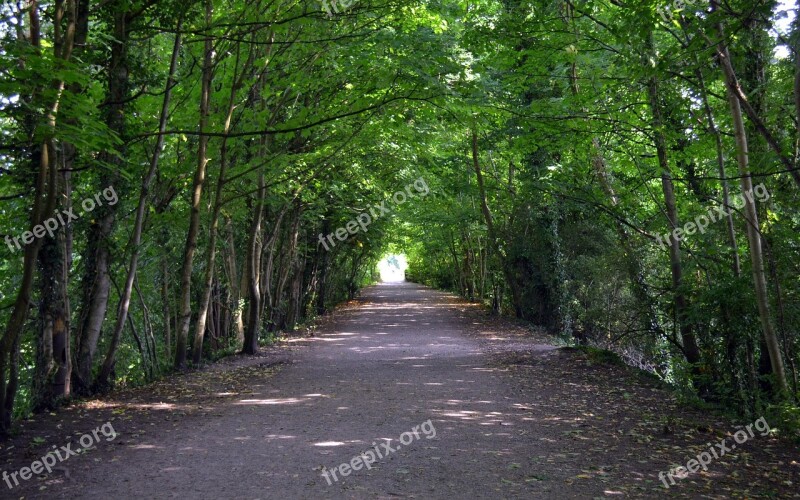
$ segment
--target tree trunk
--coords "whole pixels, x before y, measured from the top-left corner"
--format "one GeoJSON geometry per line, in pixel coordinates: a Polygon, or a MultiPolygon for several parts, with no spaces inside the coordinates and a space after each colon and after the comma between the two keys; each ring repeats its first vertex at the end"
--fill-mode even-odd
{"type": "MultiPolygon", "coordinates": [[[[70,326],[71,310],[68,292],[69,275],[72,262],[72,225],[59,225],[53,236],[44,236],[39,256],[40,284],[39,333],[37,337],[36,366],[31,397],[33,407],[37,410],[52,409],[59,400],[69,396],[71,391],[70,381],[72,368],[72,356],[70,350],[70,326]]],[[[59,27],[66,21],[66,30],[57,29],[54,50],[56,57],[66,60],[73,54],[79,57],[83,52],[88,34],[88,0],[80,0],[73,2],[56,2],[55,26],[59,27]]],[[[64,166],[58,181],[56,206],[60,210],[72,208],[71,172],[73,168],[76,149],[74,145],[66,142],[61,145],[61,156],[53,159],[55,164],[64,166]]],[[[78,94],[84,91],[78,83],[67,86],[69,93],[78,94]]],[[[69,118],[69,124],[74,126],[76,120],[69,118]]]]}
{"type": "MultiPolygon", "coordinates": [[[[228,162],[228,138],[224,137],[221,145],[220,168],[213,204],[209,233],[209,241],[206,253],[205,266],[205,274],[196,324],[192,353],[192,362],[197,364],[201,361],[203,343],[214,278],[218,224],[222,203],[222,194],[228,162]]],[[[252,60],[253,51],[243,68],[239,68],[239,54],[237,45],[237,56],[234,74],[234,82],[231,87],[224,127],[224,134],[229,134],[233,113],[236,107],[236,97],[252,60]]]]}
{"type": "MultiPolygon", "coordinates": [[[[94,356],[106,314],[110,293],[111,239],[118,203],[114,205],[103,204],[94,211],[88,234],[88,240],[85,252],[82,298],[77,337],[77,354],[72,384],[78,394],[90,394],[94,356]]],[[[121,1],[115,5],[113,24],[113,38],[111,42],[111,56],[108,67],[108,84],[106,113],[105,120],[108,128],[124,140],[125,130],[125,104],[127,99],[129,78],[127,54],[129,31],[127,24],[129,20],[128,10],[121,1]]],[[[118,173],[122,161],[116,153],[104,152],[100,156],[101,162],[112,167],[103,169],[96,187],[98,191],[111,187],[121,178],[118,173]]]]}
{"type": "Polygon", "coordinates": [[[127,276],[118,305],[116,321],[105,359],[95,381],[95,386],[102,390],[109,388],[109,379],[115,363],[115,357],[128,316],[133,288],[138,266],[142,233],[144,227],[150,187],[158,169],[159,161],[164,145],[164,135],[167,125],[171,94],[181,46],[181,20],[177,26],[170,66],[160,115],[159,128],[159,133],[149,168],[143,179],[132,232],[129,244],[131,254],[127,276]]]}
{"type": "Polygon", "coordinates": [[[259,171],[257,200],[253,215],[247,251],[246,270],[248,277],[248,319],[246,327],[242,353],[251,355],[258,353],[258,343],[260,330],[261,294],[260,288],[261,252],[261,221],[265,202],[266,190],[263,168],[259,171]]]}
{"type": "Polygon", "coordinates": [[[289,278],[294,270],[297,259],[299,235],[303,211],[302,201],[296,197],[293,202],[294,207],[291,225],[285,242],[287,247],[281,249],[282,258],[280,264],[279,271],[274,293],[271,298],[270,309],[270,317],[271,323],[278,330],[286,327],[287,311],[281,309],[281,304],[288,291],[287,289],[289,278]],[[275,316],[280,312],[281,316],[275,316]]]}
{"type": "Polygon", "coordinates": [[[167,359],[172,359],[171,346],[171,341],[172,334],[171,330],[172,324],[172,318],[170,304],[172,298],[169,289],[169,282],[170,278],[169,269],[169,263],[165,253],[161,258],[161,291],[163,318],[165,353],[167,359]]]}
{"type": "Polygon", "coordinates": [[[515,275],[510,268],[510,264],[500,250],[494,224],[492,215],[488,205],[484,183],[479,161],[478,146],[478,137],[477,130],[473,128],[471,135],[472,157],[473,167],[476,175],[482,212],[487,226],[490,247],[500,260],[504,276],[512,294],[512,299],[516,317],[521,318],[523,314],[521,303],[521,294],[515,275]]]}
{"type": "MultiPolygon", "coordinates": [[[[667,218],[671,229],[680,228],[675,192],[667,156],[667,148],[659,94],[659,82],[655,75],[648,80],[648,89],[649,103],[653,118],[653,131],[657,153],[659,167],[661,171],[662,188],[664,195],[667,218]]],[[[688,314],[689,305],[683,282],[683,269],[681,259],[681,242],[673,238],[674,242],[668,240],[672,279],[674,305],[681,336],[683,351],[687,361],[697,369],[697,364],[701,361],[700,352],[693,331],[693,324],[688,314]]],[[[652,33],[649,42],[652,48],[652,33]]]]}
{"type": "MultiPolygon", "coordinates": [[[[35,411],[51,410],[60,399],[69,395],[70,391],[68,376],[71,369],[71,362],[69,354],[69,331],[70,315],[67,291],[69,258],[66,251],[66,236],[64,227],[59,227],[53,237],[45,236],[38,256],[40,276],[40,300],[36,356],[36,367],[32,383],[32,405],[35,411]]],[[[63,177],[59,193],[68,204],[67,189],[63,177]]]]}
{"type": "MultiPolygon", "coordinates": [[[[192,191],[190,221],[183,259],[181,278],[180,299],[180,308],[176,336],[175,368],[181,370],[186,368],[187,342],[191,319],[191,287],[194,255],[196,251],[199,232],[201,203],[206,174],[208,142],[210,138],[206,135],[200,135],[197,158],[197,167],[194,178],[192,191]]],[[[201,134],[207,130],[212,78],[212,71],[213,43],[211,36],[206,36],[204,43],[204,61],[202,71],[202,75],[200,107],[200,128],[201,134]]],[[[210,29],[213,10],[212,2],[207,0],[205,13],[206,29],[210,29]]]]}
{"type": "MultiPolygon", "coordinates": [[[[18,384],[20,336],[26,321],[30,305],[36,267],[42,240],[36,237],[24,250],[22,277],[8,322],[0,339],[0,436],[7,436],[11,426],[14,405],[18,384]]],[[[46,123],[39,123],[33,111],[24,119],[28,129],[30,146],[32,151],[31,172],[35,177],[31,215],[31,229],[40,224],[56,207],[57,186],[56,151],[53,137],[55,133],[57,112],[64,87],[64,81],[54,81],[52,87],[55,96],[51,102],[46,103],[46,123]],[[37,135],[41,126],[47,127],[42,141],[37,135]]],[[[77,7],[72,1],[64,2],[58,1],[54,10],[54,46],[56,59],[68,60],[71,56],[74,38],[77,7]],[[64,12],[68,13],[67,29],[63,30],[62,22],[64,12]]],[[[29,24],[29,42],[37,55],[41,50],[40,20],[38,13],[39,6],[37,0],[30,0],[26,6],[29,24]]],[[[22,98],[32,103],[40,99],[43,89],[35,88],[30,96],[22,98]]],[[[54,317],[54,328],[61,329],[61,325],[56,325],[54,317]]],[[[26,60],[19,63],[25,65],[26,60]]]]}
{"type": "MultiPolygon", "coordinates": [[[[316,246],[317,252],[315,256],[315,261],[319,263],[319,274],[317,282],[317,292],[315,308],[317,316],[325,313],[326,309],[327,282],[328,280],[328,268],[330,260],[330,251],[323,249],[321,243],[316,246]],[[320,252],[322,255],[320,260],[320,252]]],[[[325,216],[322,225],[322,235],[330,234],[331,229],[330,220],[330,213],[325,216]]]]}
{"type": "MultiPolygon", "coordinates": [[[[759,221],[754,199],[752,195],[753,191],[752,179],[749,170],[749,158],[747,137],[740,100],[736,89],[740,89],[738,81],[731,70],[730,56],[724,40],[724,31],[722,25],[718,23],[717,28],[721,40],[717,47],[717,54],[723,70],[733,125],[742,194],[744,199],[744,211],[755,292],[764,341],[766,345],[775,382],[776,394],[779,398],[785,398],[788,393],[788,386],[778,338],[774,330],[770,309],[769,298],[765,272],[759,221]]],[[[717,10],[717,0],[711,0],[712,10],[717,10]]]]}
{"type": "Polygon", "coordinates": [[[235,246],[234,228],[230,217],[226,217],[226,227],[227,237],[226,248],[227,252],[225,261],[227,270],[229,284],[228,289],[228,304],[232,311],[232,324],[235,332],[237,349],[240,349],[244,341],[244,333],[243,308],[241,304],[242,290],[247,289],[246,274],[239,271],[240,267],[237,261],[235,246]]]}

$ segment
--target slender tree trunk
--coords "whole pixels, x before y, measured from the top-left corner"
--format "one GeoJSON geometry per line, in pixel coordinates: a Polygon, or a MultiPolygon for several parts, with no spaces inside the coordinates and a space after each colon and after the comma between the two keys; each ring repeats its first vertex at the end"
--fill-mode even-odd
{"type": "MultiPolygon", "coordinates": [[[[278,277],[274,285],[274,291],[271,287],[273,276],[275,272],[275,256],[281,234],[283,220],[292,203],[286,203],[276,218],[269,240],[264,246],[266,261],[262,275],[262,288],[265,298],[263,306],[271,309],[269,318],[271,321],[274,317],[272,313],[278,306],[283,295],[283,288],[288,274],[287,265],[294,257],[297,242],[292,243],[291,238],[296,224],[299,224],[300,210],[299,201],[296,197],[294,202],[297,209],[294,214],[294,218],[285,243],[289,248],[281,248],[278,264],[278,277]]],[[[275,327],[272,323],[269,327],[275,327]]]]}
{"type": "MultiPolygon", "coordinates": [[[[40,270],[40,294],[39,335],[37,339],[37,367],[33,382],[32,397],[34,409],[50,409],[61,399],[69,396],[71,391],[70,381],[72,366],[72,357],[70,351],[70,326],[71,310],[68,289],[69,277],[72,261],[72,225],[58,226],[53,236],[44,236],[39,256],[40,270]]],[[[54,51],[57,57],[67,60],[71,53],[78,57],[82,54],[88,34],[88,0],[79,0],[72,2],[57,2],[55,26],[66,25],[64,30],[59,29],[55,34],[61,34],[54,45],[54,51]]],[[[54,163],[62,167],[58,182],[56,206],[58,210],[72,210],[71,173],[77,148],[72,144],[65,142],[61,146],[61,153],[54,159],[54,163]]],[[[67,87],[69,93],[76,95],[84,91],[80,84],[72,84],[67,87]]],[[[68,117],[69,124],[75,126],[77,121],[68,117]]]]}
{"type": "Polygon", "coordinates": [[[291,225],[289,231],[286,242],[287,248],[280,251],[283,258],[280,263],[279,272],[274,294],[270,306],[270,320],[277,330],[286,327],[287,311],[281,309],[281,304],[285,295],[287,294],[287,287],[291,273],[295,268],[295,264],[297,260],[298,246],[303,209],[302,203],[299,198],[295,198],[293,203],[294,207],[291,225]],[[275,316],[280,311],[281,317],[275,316]]]}
{"type": "MultiPolygon", "coordinates": [[[[35,411],[41,411],[53,408],[61,398],[68,396],[70,391],[69,383],[65,380],[71,368],[69,356],[69,335],[70,313],[67,292],[70,257],[67,252],[67,228],[59,224],[54,234],[43,236],[38,256],[40,299],[36,348],[36,364],[32,382],[32,405],[35,411]]],[[[56,186],[56,207],[60,210],[70,207],[70,192],[67,172],[51,180],[56,186]]],[[[56,25],[60,27],[61,17],[66,16],[74,21],[76,15],[74,2],[67,5],[62,4],[56,7],[56,25]]],[[[56,172],[58,165],[66,162],[64,155],[67,150],[75,151],[64,143],[61,156],[54,147],[51,158],[51,175],[56,172]]],[[[55,51],[57,56],[63,49],[63,41],[56,40],[55,51]]]]}
{"type": "MultiPolygon", "coordinates": [[[[197,167],[194,178],[192,191],[190,221],[182,264],[180,296],[180,308],[176,336],[175,369],[186,369],[187,345],[191,319],[191,287],[194,255],[196,251],[199,232],[202,194],[206,176],[207,156],[209,137],[202,134],[199,139],[197,162],[197,167]]],[[[213,67],[212,69],[213,45],[211,35],[205,37],[204,46],[204,60],[201,80],[200,119],[200,128],[201,134],[207,130],[213,67]]],[[[212,13],[212,4],[211,0],[206,0],[206,29],[211,29],[212,13]]]]}
{"type": "MultiPolygon", "coordinates": [[[[22,277],[8,322],[0,339],[0,436],[7,436],[11,426],[14,404],[18,386],[20,335],[27,319],[37,262],[42,242],[40,237],[24,247],[22,277]]],[[[46,123],[39,123],[33,111],[25,120],[32,152],[31,172],[35,177],[31,215],[31,229],[44,221],[56,207],[57,181],[56,149],[54,139],[57,114],[64,85],[64,81],[54,81],[52,85],[54,96],[51,101],[46,103],[46,123]],[[38,128],[43,125],[47,128],[43,140],[39,136],[38,128]]],[[[54,7],[54,42],[55,58],[68,61],[72,53],[77,9],[73,1],[57,1],[54,7]],[[68,13],[66,31],[62,24],[64,13],[68,13]]],[[[39,6],[37,0],[31,0],[26,4],[29,26],[28,42],[37,54],[41,51],[40,19],[38,13],[39,6]]],[[[33,94],[23,99],[38,104],[44,94],[43,89],[34,89],[33,94]]],[[[62,328],[54,322],[54,328],[62,328]]],[[[26,61],[19,61],[24,66],[26,61]]]]}
{"type": "MultiPolygon", "coordinates": [[[[103,204],[93,212],[84,259],[83,287],[77,338],[77,354],[73,379],[73,387],[78,394],[91,393],[92,372],[95,352],[105,318],[110,294],[111,239],[118,203],[114,205],[103,204]]],[[[108,128],[124,140],[125,132],[125,104],[127,99],[129,76],[127,54],[129,31],[128,27],[129,17],[128,9],[121,1],[114,4],[113,39],[111,43],[111,55],[108,67],[108,84],[106,113],[105,120],[108,128]]],[[[100,191],[117,184],[122,161],[118,155],[108,152],[100,154],[101,161],[112,168],[104,168],[96,188],[100,191]]]]}
{"type": "Polygon", "coordinates": [[[294,261],[292,276],[292,280],[287,309],[286,321],[285,328],[292,329],[298,323],[302,314],[302,295],[304,275],[304,271],[306,263],[304,255],[299,255],[294,261]]]}
{"type": "Polygon", "coordinates": [[[453,271],[458,280],[457,287],[458,293],[463,296],[465,294],[466,288],[465,279],[462,266],[460,265],[458,253],[455,244],[455,238],[451,233],[449,238],[449,247],[453,262],[453,271]]]}
{"type": "Polygon", "coordinates": [[[169,289],[169,283],[170,277],[168,260],[165,253],[161,258],[161,291],[163,318],[164,338],[166,359],[172,359],[171,347],[172,343],[171,336],[172,318],[170,304],[172,298],[169,289]]]}
{"type": "Polygon", "coordinates": [[[201,363],[203,343],[211,300],[211,296],[214,280],[216,256],[216,246],[218,223],[221,205],[221,196],[222,186],[224,182],[223,178],[225,171],[224,167],[225,161],[221,160],[220,177],[218,181],[214,204],[211,217],[209,240],[206,253],[205,266],[205,273],[201,292],[192,350],[192,361],[195,365],[201,363]]]}
{"type": "MultiPolygon", "coordinates": [[[[673,182],[667,157],[667,148],[659,94],[659,82],[655,75],[648,80],[648,90],[649,102],[653,118],[654,134],[659,166],[662,172],[661,177],[666,209],[666,213],[671,229],[681,227],[677,212],[677,205],[673,182]]],[[[674,303],[682,341],[684,355],[689,363],[696,366],[701,360],[700,353],[693,331],[693,324],[688,314],[689,304],[684,288],[680,241],[674,239],[668,242],[671,268],[674,303]]],[[[652,47],[652,33],[649,40],[652,47]]]]}
{"type": "Polygon", "coordinates": [[[144,227],[150,187],[158,169],[159,161],[164,145],[164,134],[166,130],[169,112],[171,92],[177,67],[181,44],[181,20],[177,26],[168,76],[160,115],[159,128],[159,133],[149,168],[143,179],[131,237],[129,244],[131,255],[125,283],[119,302],[117,310],[117,316],[105,359],[95,381],[95,386],[102,390],[108,389],[110,376],[114,367],[116,353],[129,311],[131,298],[139,261],[141,240],[144,227]]]}
{"type": "Polygon", "coordinates": [[[138,296],[141,309],[145,331],[145,343],[147,348],[148,360],[148,365],[149,369],[147,375],[149,380],[154,380],[159,370],[155,336],[149,308],[146,303],[140,287],[138,277],[137,277],[134,283],[134,288],[138,296]]]}
{"type": "MultiPolygon", "coordinates": [[[[774,329],[771,315],[764,263],[759,220],[753,196],[753,185],[749,170],[748,142],[740,100],[735,89],[740,89],[738,81],[731,71],[730,56],[724,40],[724,30],[720,23],[717,27],[721,42],[717,45],[717,54],[723,69],[733,124],[742,193],[744,200],[744,211],[756,299],[762,327],[762,333],[768,352],[774,378],[777,396],[783,399],[788,393],[788,385],[778,339],[774,329]]],[[[711,0],[712,10],[717,10],[717,0],[711,0]]]]}
{"type": "Polygon", "coordinates": [[[246,273],[239,271],[240,267],[237,261],[235,245],[234,229],[230,217],[226,217],[226,228],[227,234],[226,251],[226,263],[229,285],[228,290],[229,298],[228,302],[232,312],[232,322],[236,337],[236,343],[237,349],[240,349],[244,341],[244,333],[243,308],[241,304],[242,290],[247,290],[246,273]]]}
{"type": "MultiPolygon", "coordinates": [[[[323,249],[321,244],[317,244],[317,253],[314,260],[319,263],[319,273],[317,283],[317,292],[315,308],[316,314],[321,315],[326,311],[326,298],[327,292],[328,270],[330,259],[330,251],[323,249]],[[320,258],[320,253],[322,254],[320,258]]],[[[323,220],[321,230],[323,235],[330,234],[331,229],[330,220],[330,213],[328,213],[323,220]]]]}
{"type": "Polygon", "coordinates": [[[249,290],[248,301],[248,319],[246,327],[242,353],[251,355],[258,353],[258,343],[261,324],[260,314],[261,310],[260,272],[261,268],[261,244],[261,222],[265,201],[266,191],[263,167],[259,172],[257,201],[252,221],[248,245],[247,260],[247,269],[249,290]]]}
{"type": "MultiPolygon", "coordinates": [[[[36,356],[36,367],[33,380],[32,396],[34,411],[41,411],[53,408],[58,400],[69,395],[68,373],[70,368],[68,336],[70,316],[66,285],[68,273],[68,257],[66,253],[66,235],[63,227],[59,227],[53,237],[45,236],[38,256],[40,275],[40,300],[36,356]]],[[[66,195],[66,187],[62,179],[59,191],[60,195],[66,195]]]]}
{"type": "Polygon", "coordinates": [[[507,260],[500,250],[498,239],[495,229],[493,218],[489,208],[481,169],[479,161],[478,144],[478,137],[477,130],[473,129],[471,133],[472,156],[473,166],[476,176],[479,192],[481,208],[486,223],[490,246],[495,254],[500,259],[501,267],[512,295],[516,317],[522,317],[521,295],[515,274],[513,273],[507,260]]]}
{"type": "MultiPolygon", "coordinates": [[[[742,385],[749,387],[751,393],[755,394],[757,377],[752,359],[752,343],[748,338],[743,342],[738,337],[732,326],[732,312],[727,302],[722,299],[721,304],[722,326],[726,344],[726,353],[728,362],[732,369],[732,378],[734,386],[740,386],[740,397],[742,401],[748,401],[748,396],[742,385]],[[740,383],[741,378],[737,374],[738,358],[737,354],[741,345],[745,346],[746,383],[740,383]]],[[[722,135],[717,126],[714,115],[708,100],[708,95],[702,70],[698,69],[696,73],[701,97],[709,131],[714,138],[715,142],[718,176],[719,174],[722,191],[722,206],[727,208],[732,206],[730,196],[730,187],[725,166],[725,158],[722,135]]],[[[741,275],[741,265],[732,210],[724,210],[727,236],[731,257],[731,268],[734,279],[739,279],[741,275]]]]}
{"type": "MultiPolygon", "coordinates": [[[[37,260],[42,243],[38,238],[24,247],[23,275],[11,315],[0,342],[0,436],[6,436],[11,426],[14,402],[17,389],[19,338],[26,322],[31,299],[37,260]]],[[[46,144],[34,153],[34,160],[38,159],[38,172],[34,196],[34,203],[31,218],[31,229],[44,220],[44,214],[49,213],[54,201],[55,194],[48,181],[51,173],[56,167],[50,163],[50,149],[46,144]]]]}
{"type": "MultiPolygon", "coordinates": [[[[218,232],[218,222],[222,206],[222,195],[228,162],[228,138],[224,137],[221,145],[220,168],[213,204],[209,234],[209,241],[206,253],[205,268],[205,274],[196,324],[192,353],[192,362],[197,364],[201,361],[203,343],[214,278],[216,255],[216,247],[218,232]]],[[[253,52],[243,68],[239,68],[239,54],[237,45],[237,52],[234,77],[234,82],[231,88],[226,116],[224,124],[224,134],[229,134],[233,113],[236,107],[236,98],[244,77],[252,61],[253,52]]]]}

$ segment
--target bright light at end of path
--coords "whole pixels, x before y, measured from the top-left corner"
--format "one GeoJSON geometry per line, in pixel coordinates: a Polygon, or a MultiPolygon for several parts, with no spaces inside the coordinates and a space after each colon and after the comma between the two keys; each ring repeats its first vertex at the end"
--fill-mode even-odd
{"type": "Polygon", "coordinates": [[[378,268],[381,276],[381,281],[386,282],[401,282],[405,281],[405,271],[408,266],[405,255],[401,254],[389,254],[382,259],[378,264],[378,268]]]}

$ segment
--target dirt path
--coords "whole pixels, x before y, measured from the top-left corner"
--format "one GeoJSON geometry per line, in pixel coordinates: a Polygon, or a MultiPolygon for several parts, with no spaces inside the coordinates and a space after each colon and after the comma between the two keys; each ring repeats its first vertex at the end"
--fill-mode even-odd
{"type": "MultiPolygon", "coordinates": [[[[0,497],[123,498],[526,498],[661,497],[665,494],[657,473],[687,460],[737,428],[698,412],[683,409],[664,391],[618,367],[599,365],[579,353],[558,350],[507,322],[486,318],[479,309],[445,294],[411,284],[372,286],[357,303],[339,310],[316,336],[270,352],[261,358],[234,361],[101,401],[74,406],[65,412],[27,423],[13,450],[4,448],[6,471],[16,470],[57,446],[110,421],[118,435],[112,442],[101,438],[96,448],[58,464],[60,469],[25,482],[11,491],[0,483],[0,497]],[[348,472],[343,462],[360,469],[348,472]]],[[[767,495],[793,497],[800,477],[796,449],[757,434],[741,447],[747,451],[722,457],[668,490],[671,495],[715,497],[767,495]]]]}

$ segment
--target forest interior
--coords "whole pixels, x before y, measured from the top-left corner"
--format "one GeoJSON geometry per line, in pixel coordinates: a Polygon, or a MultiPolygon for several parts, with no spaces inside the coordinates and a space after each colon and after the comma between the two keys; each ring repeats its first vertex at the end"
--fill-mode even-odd
{"type": "Polygon", "coordinates": [[[5,0],[0,7],[0,462],[0,498],[597,498],[601,497],[800,498],[800,18],[796,1],[769,0],[5,0]]]}

